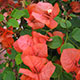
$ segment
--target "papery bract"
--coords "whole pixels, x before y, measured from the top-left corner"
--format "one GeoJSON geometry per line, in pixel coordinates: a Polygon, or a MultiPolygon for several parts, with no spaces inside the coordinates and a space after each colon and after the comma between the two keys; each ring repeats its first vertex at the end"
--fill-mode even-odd
{"type": "Polygon", "coordinates": [[[47,45],[45,44],[37,43],[39,44],[35,44],[33,47],[35,55],[35,56],[44,57],[46,57],[44,58],[48,57],[48,52],[47,45]]]}
{"type": "Polygon", "coordinates": [[[30,14],[35,10],[36,6],[35,2],[34,4],[30,4],[26,9],[28,10],[29,14],[30,14]]]}
{"type": "Polygon", "coordinates": [[[58,5],[57,2],[54,6],[54,8],[50,3],[46,2],[42,3],[44,2],[39,2],[36,4],[30,4],[32,5],[28,6],[28,10],[31,16],[32,15],[35,19],[34,18],[35,22],[33,23],[31,23],[31,21],[27,19],[29,26],[30,26],[34,29],[37,29],[42,28],[45,26],[41,27],[37,26],[39,25],[36,26],[39,28],[35,28],[34,26],[37,20],[39,23],[37,23],[40,24],[40,26],[42,25],[41,24],[41,22],[44,26],[45,23],[50,29],[53,29],[57,27],[58,23],[54,20],[52,19],[54,18],[58,15],[60,10],[58,5]],[[30,9],[31,7],[31,11],[30,9]]]}
{"type": "Polygon", "coordinates": [[[51,12],[51,17],[54,18],[59,14],[60,10],[58,3],[55,3],[53,7],[52,14],[51,12]]]}
{"type": "Polygon", "coordinates": [[[49,62],[43,66],[39,72],[36,70],[36,72],[33,72],[32,70],[32,72],[27,69],[25,69],[21,68],[19,71],[19,73],[23,73],[26,77],[26,80],[27,80],[27,75],[29,79],[32,80],[50,80],[50,78],[53,73],[55,69],[55,66],[50,62],[49,62]]]}
{"type": "Polygon", "coordinates": [[[33,56],[44,57],[46,58],[48,55],[48,51],[47,53],[48,49],[47,51],[47,45],[45,44],[38,43],[36,44],[31,47],[29,47],[24,50],[23,51],[22,57],[29,56],[29,55],[31,56],[35,55],[33,56]]]}
{"type": "Polygon", "coordinates": [[[80,70],[79,70],[76,76],[76,80],[80,80],[80,70]]]}
{"type": "Polygon", "coordinates": [[[43,35],[35,31],[32,31],[32,36],[34,44],[38,43],[42,43],[46,44],[46,41],[48,41],[49,37],[45,35],[43,35]]]}
{"type": "Polygon", "coordinates": [[[9,27],[8,29],[4,29],[2,28],[0,26],[1,30],[0,30],[0,41],[3,47],[3,48],[12,48],[12,46],[14,42],[14,39],[12,38],[13,31],[11,30],[11,27],[9,27]],[[8,30],[8,29],[10,29],[8,30]]]}
{"type": "Polygon", "coordinates": [[[41,12],[40,14],[35,12],[32,12],[32,14],[35,18],[36,19],[42,23],[46,24],[50,29],[53,29],[57,27],[58,23],[52,19],[54,18],[58,15],[60,10],[59,11],[59,7],[57,3],[54,5],[54,8],[51,4],[44,2],[46,3],[40,2],[37,4],[37,8],[38,6],[40,10],[43,11],[41,15],[41,12]],[[48,4],[48,5],[47,6],[47,4],[48,4]],[[49,5],[51,6],[48,6],[49,5]]]}
{"type": "Polygon", "coordinates": [[[26,57],[21,57],[24,64],[28,66],[29,66],[32,71],[37,71],[35,70],[39,71],[40,71],[40,70],[44,65],[45,64],[46,64],[48,60],[46,58],[42,58],[35,56],[24,56],[26,57]]]}
{"type": "Polygon", "coordinates": [[[23,75],[19,78],[22,80],[36,80],[30,77],[25,75],[23,75]]]}
{"type": "Polygon", "coordinates": [[[33,45],[32,38],[32,37],[28,35],[23,35],[25,36],[20,36],[20,37],[13,45],[16,51],[21,52],[29,46],[32,46],[33,45]]]}
{"type": "Polygon", "coordinates": [[[78,72],[79,69],[80,71],[80,64],[78,62],[80,59],[80,51],[77,49],[71,48],[73,49],[64,49],[61,55],[61,62],[63,69],[67,72],[78,72]]]}
{"type": "Polygon", "coordinates": [[[70,3],[71,9],[72,7],[72,12],[79,13],[80,13],[80,2],[76,1],[74,1],[70,3]]]}
{"type": "Polygon", "coordinates": [[[44,27],[44,24],[37,20],[32,16],[31,16],[27,19],[28,18],[24,18],[28,23],[29,26],[33,28],[31,29],[40,29],[44,27]]]}

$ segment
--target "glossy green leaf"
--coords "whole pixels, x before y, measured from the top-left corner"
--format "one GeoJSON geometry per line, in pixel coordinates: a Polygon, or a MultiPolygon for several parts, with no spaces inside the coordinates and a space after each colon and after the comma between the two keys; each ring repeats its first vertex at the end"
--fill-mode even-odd
{"type": "Polygon", "coordinates": [[[15,58],[16,64],[18,65],[22,63],[21,54],[17,54],[15,58]]]}
{"type": "Polygon", "coordinates": [[[22,30],[20,33],[21,37],[23,35],[29,34],[27,35],[31,35],[32,30],[22,30]]]}
{"type": "Polygon", "coordinates": [[[0,80],[3,80],[3,76],[0,72],[0,80]]]}
{"type": "Polygon", "coordinates": [[[11,54],[8,54],[7,52],[8,57],[11,59],[15,59],[15,57],[18,53],[17,54],[16,49],[15,51],[13,47],[11,50],[11,54]]]}
{"type": "Polygon", "coordinates": [[[19,19],[25,15],[25,12],[22,10],[14,9],[12,13],[11,14],[12,17],[16,19],[19,19]]]}
{"type": "Polygon", "coordinates": [[[53,36],[55,37],[51,37],[52,41],[48,42],[48,46],[53,49],[55,49],[61,46],[62,42],[62,39],[58,36],[53,36]]]}
{"type": "Polygon", "coordinates": [[[80,28],[75,28],[72,32],[72,38],[77,41],[80,42],[80,28]]]}
{"type": "Polygon", "coordinates": [[[16,20],[12,18],[13,19],[9,19],[7,23],[9,25],[7,26],[19,27],[19,25],[17,21],[18,20],[16,20]]]}
{"type": "Polygon", "coordinates": [[[52,76],[50,77],[55,78],[57,78],[59,75],[60,77],[60,75],[62,72],[62,67],[58,64],[53,64],[57,67],[56,68],[52,76]]]}
{"type": "Polygon", "coordinates": [[[25,18],[29,18],[30,15],[29,14],[28,10],[26,9],[23,10],[25,14],[24,16],[25,18]]]}
{"type": "Polygon", "coordinates": [[[48,2],[53,3],[57,0],[48,0],[48,2]]]}
{"type": "Polygon", "coordinates": [[[63,28],[70,28],[72,25],[70,21],[68,20],[66,20],[62,19],[60,23],[60,26],[63,28]]]}
{"type": "Polygon", "coordinates": [[[59,23],[60,23],[62,19],[58,16],[53,19],[58,22],[59,23]]]}
{"type": "Polygon", "coordinates": [[[0,16],[0,22],[4,20],[4,17],[1,13],[0,16]]]}
{"type": "Polygon", "coordinates": [[[8,71],[4,74],[3,79],[4,80],[16,80],[14,72],[10,71],[8,71]]]}
{"type": "Polygon", "coordinates": [[[71,74],[64,71],[60,74],[61,75],[54,79],[55,80],[73,80],[72,75],[71,74]]]}
{"type": "Polygon", "coordinates": [[[80,18],[78,17],[74,17],[69,21],[72,23],[72,27],[71,28],[73,29],[77,27],[80,27],[80,18]]]}
{"type": "Polygon", "coordinates": [[[69,48],[76,48],[70,43],[66,43],[64,44],[63,44],[60,50],[62,54],[62,52],[63,50],[69,48]]]}
{"type": "Polygon", "coordinates": [[[70,16],[73,17],[78,17],[76,15],[71,13],[70,16]]]}

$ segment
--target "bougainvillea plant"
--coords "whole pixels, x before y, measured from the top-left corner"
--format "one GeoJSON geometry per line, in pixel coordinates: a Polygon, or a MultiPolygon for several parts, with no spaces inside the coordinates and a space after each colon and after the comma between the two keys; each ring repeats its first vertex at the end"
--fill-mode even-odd
{"type": "Polygon", "coordinates": [[[80,80],[80,2],[76,0],[19,0],[16,2],[13,0],[0,0],[0,80],[80,80]]]}

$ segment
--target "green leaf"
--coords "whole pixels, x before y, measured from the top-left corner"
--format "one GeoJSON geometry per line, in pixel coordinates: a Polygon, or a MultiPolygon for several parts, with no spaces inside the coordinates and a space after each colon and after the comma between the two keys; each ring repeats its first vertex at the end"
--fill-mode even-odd
{"type": "Polygon", "coordinates": [[[20,32],[20,36],[25,35],[27,34],[31,36],[31,34],[32,30],[23,30],[20,32]]]}
{"type": "Polygon", "coordinates": [[[72,25],[70,21],[68,19],[66,22],[67,28],[70,28],[72,25]]]}
{"type": "Polygon", "coordinates": [[[11,59],[15,59],[15,56],[18,54],[14,48],[11,49],[11,54],[8,54],[7,52],[8,57],[11,59]]]}
{"type": "Polygon", "coordinates": [[[71,13],[70,16],[73,17],[78,17],[76,15],[71,13]]]}
{"type": "Polygon", "coordinates": [[[25,1],[25,5],[28,6],[30,3],[31,5],[31,0],[27,1],[25,1]]]}
{"type": "Polygon", "coordinates": [[[62,52],[63,50],[69,48],[76,48],[70,43],[66,43],[64,44],[63,44],[60,50],[62,54],[62,52]]]}
{"type": "Polygon", "coordinates": [[[7,71],[12,71],[10,67],[6,67],[3,72],[3,75],[6,74],[7,71]]]}
{"type": "Polygon", "coordinates": [[[56,68],[54,72],[51,77],[53,78],[57,78],[59,75],[60,77],[60,75],[62,72],[62,67],[60,65],[56,64],[53,64],[57,67],[56,68]]]}
{"type": "Polygon", "coordinates": [[[7,21],[8,26],[19,27],[19,25],[17,21],[18,20],[16,20],[12,18],[13,19],[9,19],[8,23],[7,21]]]}
{"type": "Polygon", "coordinates": [[[19,19],[25,15],[25,12],[22,10],[14,9],[11,14],[12,17],[16,19],[19,19]]]}
{"type": "Polygon", "coordinates": [[[26,1],[25,0],[25,5],[28,6],[28,2],[26,1]]]}
{"type": "Polygon", "coordinates": [[[64,71],[63,71],[59,77],[58,75],[58,78],[53,79],[55,80],[73,80],[72,75],[71,74],[64,71]]]}
{"type": "Polygon", "coordinates": [[[63,14],[66,15],[67,15],[67,11],[64,11],[63,14]]]}
{"type": "Polygon", "coordinates": [[[3,64],[0,64],[0,68],[1,70],[4,66],[5,68],[5,63],[1,63],[3,64]]]}
{"type": "Polygon", "coordinates": [[[68,20],[66,20],[62,19],[60,23],[60,26],[63,28],[70,28],[72,25],[70,21],[68,20]]]}
{"type": "Polygon", "coordinates": [[[49,3],[53,3],[57,0],[48,0],[49,3]]]}
{"type": "Polygon", "coordinates": [[[0,16],[0,22],[4,20],[4,17],[1,13],[0,16]]]}
{"type": "Polygon", "coordinates": [[[58,16],[53,19],[59,23],[61,22],[59,21],[63,20],[58,16]]]}
{"type": "Polygon", "coordinates": [[[21,54],[17,54],[15,58],[16,64],[18,65],[22,63],[21,54]]]}
{"type": "Polygon", "coordinates": [[[23,10],[25,14],[24,16],[25,18],[29,18],[30,15],[29,14],[28,10],[26,9],[23,10]]]}
{"type": "Polygon", "coordinates": [[[75,28],[72,32],[71,34],[73,39],[79,42],[80,42],[80,28],[75,28]]]}
{"type": "Polygon", "coordinates": [[[78,17],[74,17],[69,21],[72,23],[72,27],[71,28],[73,29],[77,27],[80,27],[80,18],[78,17]]]}
{"type": "Polygon", "coordinates": [[[53,49],[55,49],[61,46],[62,42],[62,39],[58,36],[53,36],[55,37],[51,37],[52,41],[48,42],[48,46],[53,49]]]}
{"type": "Polygon", "coordinates": [[[3,80],[3,76],[0,72],[0,80],[3,80]]]}
{"type": "Polygon", "coordinates": [[[10,71],[8,71],[4,74],[3,79],[4,80],[16,80],[14,72],[10,71]]]}

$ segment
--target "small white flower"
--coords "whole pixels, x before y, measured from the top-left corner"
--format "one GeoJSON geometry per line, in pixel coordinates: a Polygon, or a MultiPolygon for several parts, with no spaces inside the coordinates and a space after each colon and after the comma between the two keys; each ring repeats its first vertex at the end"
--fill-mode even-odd
{"type": "Polygon", "coordinates": [[[7,29],[7,27],[5,26],[2,28],[7,29]]]}
{"type": "Polygon", "coordinates": [[[48,13],[51,13],[52,11],[52,9],[50,9],[49,8],[48,13]]]}

